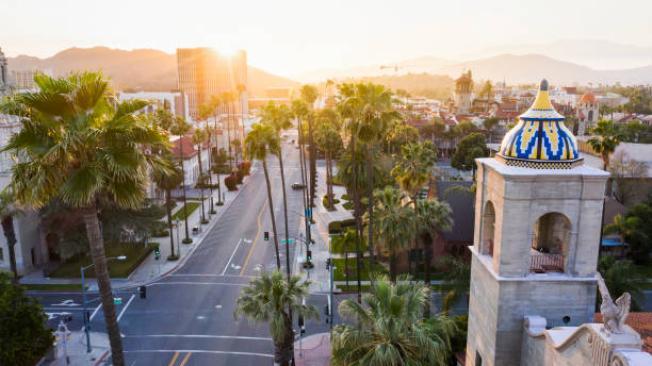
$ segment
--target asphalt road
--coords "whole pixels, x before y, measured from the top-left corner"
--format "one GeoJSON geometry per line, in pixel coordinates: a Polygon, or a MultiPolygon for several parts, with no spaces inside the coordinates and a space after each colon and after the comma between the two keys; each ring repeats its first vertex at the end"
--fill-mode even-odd
{"type": "MultiPolygon", "coordinates": [[[[272,232],[262,164],[258,167],[240,193],[184,265],[170,275],[148,286],[146,300],[137,297],[126,307],[131,295],[125,294],[123,304],[116,312],[121,313],[120,323],[127,365],[148,365],[189,366],[194,365],[272,365],[273,347],[266,324],[253,324],[244,319],[235,319],[233,315],[237,298],[243,286],[262,270],[273,270],[276,266],[273,240],[264,241],[263,232],[272,232]]],[[[303,192],[291,190],[290,184],[300,181],[298,150],[289,145],[284,145],[284,157],[288,202],[290,237],[296,239],[303,210],[301,198],[303,192]]],[[[279,239],[284,238],[281,182],[277,160],[271,156],[268,161],[279,239]]],[[[309,334],[326,330],[328,326],[322,321],[307,323],[309,334]]],[[[307,300],[322,309],[327,300],[324,296],[314,296],[307,300]]],[[[93,320],[94,330],[103,328],[101,310],[93,320]]],[[[281,263],[285,269],[285,250],[281,244],[281,263]]],[[[290,248],[290,258],[294,261],[295,252],[294,243],[290,248]]]]}

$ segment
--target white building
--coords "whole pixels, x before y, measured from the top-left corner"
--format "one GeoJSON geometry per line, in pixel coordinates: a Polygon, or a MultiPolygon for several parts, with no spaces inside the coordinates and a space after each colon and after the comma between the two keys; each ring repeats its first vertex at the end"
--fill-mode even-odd
{"type": "Polygon", "coordinates": [[[143,112],[149,114],[160,108],[164,108],[171,112],[175,116],[183,116],[187,121],[191,121],[189,112],[187,108],[188,102],[187,96],[180,92],[157,92],[142,91],[138,92],[118,92],[118,100],[123,101],[137,99],[145,100],[151,103],[143,112]]]}

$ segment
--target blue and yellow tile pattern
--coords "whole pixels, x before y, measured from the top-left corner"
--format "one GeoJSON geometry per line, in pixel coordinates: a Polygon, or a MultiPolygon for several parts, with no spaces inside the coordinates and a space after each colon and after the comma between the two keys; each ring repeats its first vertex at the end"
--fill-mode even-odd
{"type": "Polygon", "coordinates": [[[519,122],[505,136],[502,142],[498,156],[508,165],[546,169],[571,168],[579,164],[582,160],[579,155],[577,142],[571,131],[564,124],[564,117],[555,110],[549,98],[547,81],[543,79],[533,105],[519,117],[519,122]]]}

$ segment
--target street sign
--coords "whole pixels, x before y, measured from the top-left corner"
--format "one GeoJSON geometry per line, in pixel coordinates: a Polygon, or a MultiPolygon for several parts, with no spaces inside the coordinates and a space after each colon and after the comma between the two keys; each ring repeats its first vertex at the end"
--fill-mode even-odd
{"type": "Polygon", "coordinates": [[[281,242],[283,244],[294,244],[295,242],[295,240],[293,239],[282,239],[281,242]]]}
{"type": "Polygon", "coordinates": [[[122,303],[122,298],[120,297],[114,297],[114,305],[121,305],[122,303]]]}
{"type": "Polygon", "coordinates": [[[161,256],[161,253],[159,248],[158,247],[154,249],[155,260],[159,260],[161,256]]]}
{"type": "Polygon", "coordinates": [[[264,234],[264,239],[265,241],[269,241],[269,232],[265,231],[264,234]]]}

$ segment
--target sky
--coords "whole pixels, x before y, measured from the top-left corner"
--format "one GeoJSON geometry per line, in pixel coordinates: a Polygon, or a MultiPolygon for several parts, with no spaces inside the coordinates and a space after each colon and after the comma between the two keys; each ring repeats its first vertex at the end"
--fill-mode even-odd
{"type": "Polygon", "coordinates": [[[646,47],[652,46],[652,0],[544,0],[534,1],[512,0],[421,0],[295,0],[204,0],[115,0],[107,1],[85,0],[3,0],[0,13],[0,46],[7,56],[24,54],[46,58],[68,47],[105,46],[124,49],[151,48],[172,52],[178,47],[214,47],[220,50],[246,49],[250,64],[281,75],[289,76],[323,68],[340,68],[389,62],[424,56],[458,59],[485,49],[507,45],[543,43],[564,39],[597,39],[646,47]]]}

